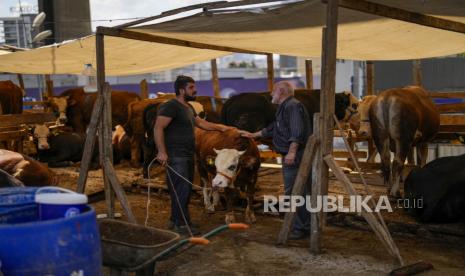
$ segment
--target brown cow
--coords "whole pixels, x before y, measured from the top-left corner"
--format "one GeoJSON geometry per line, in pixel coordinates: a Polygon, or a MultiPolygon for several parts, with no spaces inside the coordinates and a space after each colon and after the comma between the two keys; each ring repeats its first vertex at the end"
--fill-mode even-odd
{"type": "MultiPolygon", "coordinates": [[[[260,157],[258,149],[254,141],[250,139],[242,137],[237,129],[232,129],[225,132],[211,131],[207,131],[196,128],[195,134],[196,148],[196,155],[197,165],[204,189],[204,197],[205,207],[210,210],[215,210],[211,204],[210,199],[209,187],[215,189],[224,188],[227,202],[227,208],[226,223],[234,222],[233,203],[235,192],[246,191],[247,195],[247,207],[245,213],[245,222],[252,223],[256,221],[252,206],[257,178],[260,165],[260,157]],[[210,184],[211,176],[215,176],[210,184]]],[[[220,197],[215,197],[215,193],[213,193],[214,203],[220,197]]]]}
{"type": "Polygon", "coordinates": [[[27,156],[16,152],[5,150],[0,150],[0,169],[4,171],[13,176],[27,186],[41,186],[58,185],[58,179],[56,175],[49,168],[27,156]]]}
{"type": "Polygon", "coordinates": [[[144,111],[147,106],[154,103],[164,102],[167,99],[145,99],[140,101],[131,103],[128,106],[128,120],[123,126],[127,136],[129,137],[131,146],[131,166],[136,167],[140,166],[141,156],[141,147],[145,140],[144,115],[144,111]]]}
{"type": "Polygon", "coordinates": [[[376,145],[377,149],[381,156],[382,168],[385,183],[391,196],[398,196],[400,179],[405,160],[412,147],[416,145],[417,151],[417,162],[422,166],[426,163],[427,157],[427,145],[428,141],[432,140],[439,129],[439,113],[425,90],[419,87],[413,86],[408,87],[385,90],[376,97],[370,106],[369,113],[372,136],[376,145]],[[390,151],[394,152],[395,156],[392,165],[392,176],[391,173],[391,158],[390,151]]]}
{"type": "Polygon", "coordinates": [[[11,81],[0,81],[0,107],[1,114],[18,114],[22,113],[23,103],[23,90],[18,86],[11,81]]]}
{"type": "MultiPolygon", "coordinates": [[[[66,101],[62,101],[60,102],[52,99],[52,109],[57,112],[61,112],[59,118],[63,118],[63,111],[66,111],[66,116],[67,124],[72,127],[75,132],[84,133],[90,121],[94,104],[98,93],[85,93],[83,88],[73,88],[65,91],[61,93],[60,98],[66,98],[66,101]]],[[[111,94],[112,104],[112,125],[113,127],[119,124],[124,125],[128,119],[128,104],[140,100],[139,96],[135,93],[131,92],[113,90],[111,94]]]]}

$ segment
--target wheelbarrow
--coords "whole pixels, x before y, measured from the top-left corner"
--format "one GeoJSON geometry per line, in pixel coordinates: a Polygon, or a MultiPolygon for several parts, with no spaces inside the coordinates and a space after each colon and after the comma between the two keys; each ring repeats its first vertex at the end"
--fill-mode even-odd
{"type": "Polygon", "coordinates": [[[101,219],[99,223],[103,261],[103,265],[110,268],[110,275],[125,275],[129,272],[136,272],[137,276],[154,275],[156,262],[166,259],[173,255],[182,247],[188,244],[194,245],[199,244],[209,244],[208,238],[218,234],[228,229],[247,229],[248,225],[239,223],[235,224],[228,224],[220,226],[200,237],[192,237],[183,239],[175,232],[129,223],[112,219],[101,219]]]}

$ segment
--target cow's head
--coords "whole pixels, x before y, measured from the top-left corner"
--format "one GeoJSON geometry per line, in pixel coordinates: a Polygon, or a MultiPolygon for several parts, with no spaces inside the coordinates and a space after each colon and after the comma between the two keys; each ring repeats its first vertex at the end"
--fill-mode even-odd
{"type": "Polygon", "coordinates": [[[212,181],[212,186],[218,188],[223,188],[228,187],[232,188],[234,183],[233,183],[238,173],[240,157],[246,152],[244,151],[239,151],[235,149],[223,149],[219,150],[213,149],[217,155],[215,161],[216,175],[212,181]]]}
{"type": "Polygon", "coordinates": [[[45,125],[35,125],[33,132],[34,138],[38,140],[38,149],[41,150],[46,150],[50,149],[50,146],[48,142],[48,136],[50,135],[50,131],[48,127],[45,125]]]}
{"type": "Polygon", "coordinates": [[[51,105],[53,112],[58,113],[58,122],[60,123],[64,123],[67,121],[66,112],[68,105],[69,96],[64,96],[62,97],[52,97],[51,100],[51,105]]]}
{"type": "Polygon", "coordinates": [[[337,93],[335,99],[335,114],[339,121],[348,122],[352,120],[353,120],[353,116],[357,115],[358,111],[358,107],[359,101],[352,93],[346,91],[341,93],[337,93]]]}
{"type": "Polygon", "coordinates": [[[358,135],[361,136],[367,137],[371,137],[371,127],[370,123],[369,112],[371,104],[376,97],[377,96],[371,95],[367,96],[365,96],[362,100],[359,105],[360,122],[360,126],[358,131],[358,135]]]}
{"type": "Polygon", "coordinates": [[[204,109],[203,105],[198,102],[194,101],[190,101],[189,103],[193,108],[195,112],[200,118],[205,119],[206,117],[206,113],[204,109]]]}

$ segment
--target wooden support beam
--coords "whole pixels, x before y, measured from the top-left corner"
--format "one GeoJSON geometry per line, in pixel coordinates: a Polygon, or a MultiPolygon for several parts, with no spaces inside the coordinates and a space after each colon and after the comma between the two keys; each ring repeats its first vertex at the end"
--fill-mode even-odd
{"type": "Polygon", "coordinates": [[[225,46],[214,45],[203,43],[184,40],[180,39],[170,38],[152,34],[133,31],[125,29],[118,29],[100,26],[97,29],[97,33],[105,35],[137,40],[151,42],[173,45],[194,48],[203,49],[207,49],[226,52],[233,52],[253,54],[267,54],[265,53],[256,51],[252,51],[233,47],[225,46]]]}
{"type": "Polygon", "coordinates": [[[236,1],[232,2],[224,1],[219,1],[207,3],[197,4],[175,9],[163,12],[159,15],[149,17],[141,19],[115,26],[114,28],[124,28],[163,18],[185,12],[197,9],[202,9],[207,10],[223,8],[235,7],[249,5],[268,3],[277,2],[281,2],[278,0],[244,0],[242,1],[236,1]]]}
{"type": "MultiPolygon", "coordinates": [[[[373,213],[368,212],[362,208],[361,213],[373,230],[376,235],[386,248],[389,254],[395,258],[401,266],[404,263],[399,251],[387,228],[384,227],[376,218],[373,213]]],[[[331,155],[326,155],[324,158],[325,162],[331,169],[339,181],[343,183],[346,190],[349,195],[358,195],[358,194],[350,181],[341,169],[337,165],[335,161],[331,155]]]]}
{"type": "Polygon", "coordinates": [[[121,186],[116,176],[116,173],[110,160],[109,159],[105,159],[103,164],[104,168],[104,172],[105,171],[112,188],[114,191],[129,221],[136,224],[138,222],[137,221],[133,213],[131,208],[124,191],[121,186]]]}
{"type": "Polygon", "coordinates": [[[274,80],[274,69],[273,58],[273,54],[266,54],[267,58],[267,74],[268,86],[268,90],[271,91],[273,90],[274,80]]]}
{"type": "Polygon", "coordinates": [[[95,140],[97,133],[97,129],[100,119],[103,108],[103,102],[102,95],[99,93],[96,100],[94,104],[90,122],[88,126],[85,144],[84,143],[84,148],[79,175],[77,183],[77,193],[84,193],[89,169],[93,153],[93,148],[95,144],[95,140]]]}
{"type": "Polygon", "coordinates": [[[441,18],[423,14],[402,9],[388,6],[363,0],[339,0],[339,6],[345,8],[376,15],[421,25],[465,34],[465,24],[463,23],[441,18]]]}
{"type": "MultiPolygon", "coordinates": [[[[314,174],[316,175],[316,180],[313,184],[318,195],[327,195],[328,191],[328,182],[329,172],[328,167],[321,157],[332,153],[333,135],[333,121],[332,117],[335,111],[335,84],[336,66],[337,44],[338,0],[328,0],[326,12],[326,25],[323,29],[322,54],[322,86],[320,100],[320,115],[319,119],[320,131],[318,138],[321,144],[319,153],[317,154],[314,174]]],[[[310,251],[315,254],[319,254],[321,245],[320,238],[320,229],[325,223],[325,215],[321,212],[315,220],[317,229],[312,228],[311,233],[315,237],[311,237],[310,246],[310,251]]]]}
{"type": "Polygon", "coordinates": [[[453,104],[440,104],[436,105],[437,109],[438,109],[439,113],[464,113],[465,111],[465,103],[455,103],[453,104]]]}
{"type": "Polygon", "coordinates": [[[220,96],[220,88],[219,84],[218,71],[216,59],[212,59],[211,62],[211,68],[212,80],[214,96],[215,97],[219,98],[220,96]]]}
{"type": "Polygon", "coordinates": [[[143,79],[140,83],[140,96],[142,100],[147,99],[148,99],[149,95],[148,87],[148,83],[147,83],[146,79],[143,79]]]}
{"type": "MultiPolygon", "coordinates": [[[[291,194],[292,195],[306,196],[304,193],[305,186],[308,182],[308,178],[311,177],[311,171],[316,149],[318,145],[315,135],[311,135],[308,139],[305,148],[295,181],[291,194]]],[[[285,214],[284,221],[279,234],[278,239],[276,243],[279,245],[285,245],[288,237],[288,234],[291,229],[296,213],[294,212],[289,212],[285,214]]],[[[311,189],[311,187],[307,187],[307,189],[311,189]]]]}
{"type": "Polygon", "coordinates": [[[51,113],[23,113],[21,114],[14,114],[0,115],[0,127],[15,127],[24,124],[30,125],[31,124],[39,124],[47,122],[52,122],[56,121],[56,117],[55,114],[51,113]]]}
{"type": "Polygon", "coordinates": [[[423,86],[422,83],[422,77],[421,60],[412,60],[412,70],[413,80],[413,84],[417,86],[423,86]]]}
{"type": "MultiPolygon", "coordinates": [[[[317,208],[317,198],[322,196],[321,183],[321,169],[322,163],[321,148],[321,144],[316,148],[315,157],[312,164],[312,177],[311,200],[311,208],[317,208]]],[[[310,251],[315,254],[320,253],[321,249],[321,238],[322,230],[323,212],[311,212],[310,229],[310,251]]],[[[316,137],[321,137],[321,128],[320,121],[321,123],[320,113],[315,113],[313,120],[313,135],[316,137]]]]}
{"type": "Polygon", "coordinates": [[[366,64],[366,94],[369,95],[374,95],[374,65],[373,61],[367,61],[366,64]]]}
{"type": "Polygon", "coordinates": [[[305,64],[306,80],[306,89],[311,90],[313,90],[313,77],[312,60],[305,60],[305,64]]]}
{"type": "Polygon", "coordinates": [[[459,92],[461,91],[453,92],[449,91],[445,92],[437,91],[435,92],[430,92],[428,93],[431,98],[465,98],[465,92],[459,92]]]}

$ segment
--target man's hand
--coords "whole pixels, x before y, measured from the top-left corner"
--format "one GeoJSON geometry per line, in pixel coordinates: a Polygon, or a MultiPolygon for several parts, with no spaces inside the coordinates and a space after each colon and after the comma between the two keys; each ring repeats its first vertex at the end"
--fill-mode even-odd
{"type": "Polygon", "coordinates": [[[239,130],[239,132],[242,137],[250,138],[254,139],[252,138],[256,138],[255,137],[254,133],[251,133],[247,131],[243,130],[239,130]]]}
{"type": "Polygon", "coordinates": [[[284,163],[287,165],[293,165],[295,163],[296,153],[291,151],[287,153],[284,159],[284,163]]]}
{"type": "Polygon", "coordinates": [[[164,152],[158,152],[156,159],[157,159],[159,163],[163,166],[166,166],[167,164],[168,159],[168,155],[164,152]]]}

